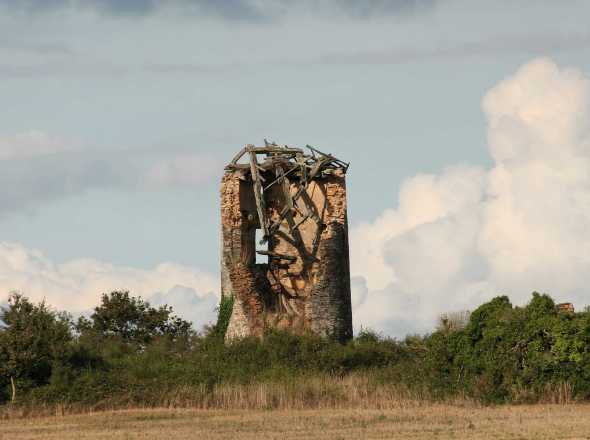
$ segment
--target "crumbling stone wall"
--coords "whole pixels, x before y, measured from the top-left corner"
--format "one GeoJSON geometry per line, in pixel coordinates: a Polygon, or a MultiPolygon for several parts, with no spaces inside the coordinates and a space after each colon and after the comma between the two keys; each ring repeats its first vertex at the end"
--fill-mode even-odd
{"type": "MultiPolygon", "coordinates": [[[[309,160],[298,179],[295,174],[282,178],[282,171],[275,171],[279,153],[273,153],[271,162],[265,162],[266,168],[256,165],[268,189],[261,193],[261,203],[257,205],[254,182],[245,165],[236,165],[226,169],[221,186],[221,207],[222,241],[221,246],[222,296],[234,296],[234,306],[226,335],[227,339],[248,336],[262,336],[266,328],[286,329],[298,333],[309,331],[343,340],[352,337],[352,314],[351,310],[345,168],[328,166],[331,162],[325,159],[313,170],[314,162],[309,160]],[[261,229],[264,222],[271,227],[267,237],[267,248],[262,249],[255,239],[257,229],[261,229]],[[268,263],[256,264],[256,250],[268,254],[268,263]],[[324,172],[319,172],[323,163],[329,164],[324,172]],[[307,168],[311,168],[312,180],[307,175],[307,168]],[[268,183],[277,180],[281,183],[273,186],[268,183]],[[262,212],[262,223],[258,212],[262,212]]],[[[284,163],[285,169],[295,171],[295,165],[284,163]]]]}

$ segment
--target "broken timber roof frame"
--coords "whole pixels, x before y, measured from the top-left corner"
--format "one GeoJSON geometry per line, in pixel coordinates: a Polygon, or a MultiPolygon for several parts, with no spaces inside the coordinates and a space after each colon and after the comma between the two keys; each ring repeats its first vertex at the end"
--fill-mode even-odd
{"type": "MultiPolygon", "coordinates": [[[[267,242],[279,229],[282,222],[286,219],[290,231],[294,239],[297,228],[308,219],[312,219],[321,227],[321,220],[314,214],[313,209],[302,195],[312,180],[329,176],[339,170],[346,174],[350,163],[343,162],[330,154],[324,153],[313,147],[306,145],[310,153],[305,153],[303,149],[290,147],[269,142],[265,139],[265,147],[257,147],[250,144],[241,149],[225,168],[226,170],[243,171],[244,180],[249,172],[253,187],[260,228],[263,233],[261,244],[267,242]],[[271,223],[266,214],[264,193],[276,184],[281,184],[285,205],[278,219],[271,223]],[[298,210],[302,217],[296,224],[293,218],[293,210],[298,210]],[[274,179],[267,184],[263,173],[274,173],[274,179]],[[259,153],[266,156],[264,162],[257,162],[259,153]],[[242,164],[238,163],[247,154],[249,163],[242,164]],[[291,194],[290,188],[293,183],[297,188],[296,194],[291,194]]],[[[277,259],[287,259],[278,254],[265,252],[264,254],[277,259]]]]}

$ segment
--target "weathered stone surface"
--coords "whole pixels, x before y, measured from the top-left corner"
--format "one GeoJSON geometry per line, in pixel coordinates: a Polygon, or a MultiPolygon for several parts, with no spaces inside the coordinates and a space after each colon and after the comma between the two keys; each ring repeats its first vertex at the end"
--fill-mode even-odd
{"type": "MultiPolygon", "coordinates": [[[[247,336],[262,336],[266,328],[278,328],[300,333],[308,331],[345,340],[352,336],[352,314],[351,310],[345,168],[336,167],[324,172],[318,172],[313,179],[305,180],[307,171],[292,174],[263,192],[264,216],[262,220],[279,225],[268,237],[268,248],[264,250],[270,253],[268,264],[256,264],[256,230],[261,227],[251,177],[241,169],[228,169],[221,180],[221,206],[222,240],[221,244],[222,296],[234,296],[234,307],[226,335],[228,339],[247,336]]],[[[270,167],[260,172],[267,185],[283,173],[270,167]]],[[[280,165],[286,172],[292,164],[281,159],[280,165]]],[[[275,155],[270,158],[279,163],[275,155]]]]}

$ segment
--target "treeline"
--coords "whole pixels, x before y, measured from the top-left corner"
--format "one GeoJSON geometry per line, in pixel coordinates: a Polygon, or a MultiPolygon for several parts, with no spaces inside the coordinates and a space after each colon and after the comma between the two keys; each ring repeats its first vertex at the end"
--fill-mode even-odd
{"type": "Polygon", "coordinates": [[[398,341],[364,330],[346,345],[312,335],[298,336],[272,331],[262,339],[244,339],[226,345],[223,340],[232,301],[221,304],[218,323],[197,334],[189,322],[179,319],[168,306],[153,307],[145,301],[126,292],[113,292],[102,296],[101,302],[90,316],[74,320],[68,313],[56,311],[44,303],[34,304],[22,295],[13,294],[0,312],[0,401],[6,408],[60,405],[83,408],[109,408],[129,406],[192,405],[207,407],[221,406],[276,407],[295,405],[384,405],[396,399],[471,399],[486,403],[582,400],[590,399],[590,312],[561,312],[549,296],[535,293],[525,307],[514,307],[506,296],[496,297],[468,315],[445,316],[434,333],[422,336],[414,335],[398,341]]]}

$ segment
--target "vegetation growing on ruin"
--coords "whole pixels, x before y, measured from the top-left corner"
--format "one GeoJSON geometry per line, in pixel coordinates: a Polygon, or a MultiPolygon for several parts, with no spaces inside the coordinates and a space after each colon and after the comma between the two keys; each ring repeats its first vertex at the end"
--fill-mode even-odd
{"type": "Polygon", "coordinates": [[[227,296],[221,298],[220,304],[217,311],[218,312],[217,321],[215,325],[211,329],[211,335],[223,340],[225,336],[233,310],[234,298],[227,296]]]}
{"type": "Polygon", "coordinates": [[[586,311],[576,313],[559,311],[550,296],[534,293],[526,307],[514,307],[506,296],[496,297],[467,315],[445,316],[434,332],[425,336],[414,335],[398,341],[365,330],[345,345],[312,335],[299,336],[278,332],[267,333],[263,340],[245,339],[224,345],[223,338],[232,306],[230,302],[221,303],[218,323],[201,333],[195,332],[189,323],[177,317],[169,307],[152,307],[149,303],[126,292],[114,292],[103,297],[91,316],[74,321],[67,313],[56,311],[44,303],[34,304],[22,295],[13,295],[0,313],[0,401],[11,407],[62,405],[97,408],[170,405],[213,407],[382,406],[399,397],[423,400],[473,399],[485,403],[590,400],[590,313],[586,311]]]}

